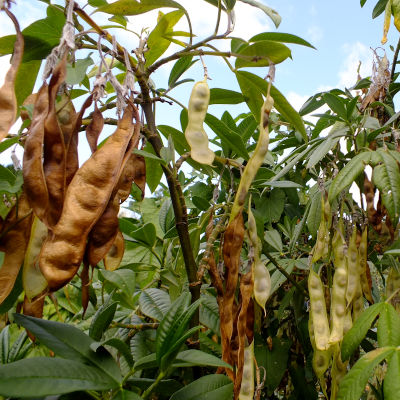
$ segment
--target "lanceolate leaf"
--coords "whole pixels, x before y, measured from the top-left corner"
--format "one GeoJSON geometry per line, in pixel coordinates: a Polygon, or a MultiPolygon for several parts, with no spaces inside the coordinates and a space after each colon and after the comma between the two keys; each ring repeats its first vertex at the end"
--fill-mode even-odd
{"type": "Polygon", "coordinates": [[[41,396],[57,395],[82,390],[108,390],[117,388],[119,384],[98,368],[87,365],[77,361],[57,358],[34,357],[21,360],[0,367],[0,394],[7,397],[22,397],[41,396]]]}
{"type": "Polygon", "coordinates": [[[186,71],[198,60],[192,61],[193,56],[184,56],[186,57],[181,57],[174,65],[171,70],[170,75],[168,81],[168,87],[173,87],[176,85],[175,84],[185,71],[186,71]]]}
{"type": "Polygon", "coordinates": [[[173,8],[183,9],[183,7],[178,3],[172,0],[141,0],[140,2],[136,0],[118,0],[118,1],[99,7],[96,11],[117,15],[123,15],[127,16],[132,15],[138,15],[155,9],[164,7],[173,8]]]}
{"type": "Polygon", "coordinates": [[[75,327],[70,325],[52,321],[44,320],[15,313],[14,317],[16,322],[21,325],[35,335],[40,341],[57,355],[69,359],[91,364],[95,366],[101,370],[113,380],[119,382],[121,378],[121,374],[117,365],[109,353],[105,351],[94,352],[89,346],[95,341],[75,327]]]}
{"type": "Polygon", "coordinates": [[[110,304],[105,304],[100,307],[97,311],[93,318],[89,331],[89,335],[95,340],[99,341],[105,331],[108,327],[112,321],[117,307],[117,303],[110,304]]]}
{"type": "Polygon", "coordinates": [[[212,88],[210,91],[210,99],[209,103],[210,105],[215,104],[238,104],[244,102],[245,100],[242,94],[238,92],[230,90],[217,88],[212,88]]]}
{"type": "Polygon", "coordinates": [[[261,40],[265,40],[276,41],[284,43],[291,43],[306,46],[315,49],[315,47],[305,40],[295,35],[286,33],[276,32],[264,32],[266,33],[261,33],[256,35],[249,39],[249,42],[253,42],[261,40]]]}
{"type": "Polygon", "coordinates": [[[379,347],[392,346],[400,346],[400,317],[394,307],[389,303],[385,303],[380,313],[378,324],[378,331],[377,331],[379,347]]]}
{"type": "Polygon", "coordinates": [[[400,215],[400,174],[397,162],[389,153],[383,150],[378,151],[382,159],[382,164],[377,165],[374,169],[373,174],[373,181],[375,185],[379,190],[381,194],[383,203],[387,210],[394,224],[397,224],[397,221],[400,215]]]}
{"type": "Polygon", "coordinates": [[[397,400],[399,396],[400,390],[400,382],[399,378],[400,374],[400,355],[399,350],[395,350],[393,354],[389,361],[383,384],[384,386],[384,400],[397,400]]]}
{"type": "Polygon", "coordinates": [[[364,152],[360,153],[350,160],[346,166],[342,169],[332,182],[329,191],[329,201],[331,202],[339,195],[341,191],[348,187],[358,176],[364,169],[369,162],[371,158],[371,152],[364,152]]]}
{"type": "MultiPolygon", "coordinates": [[[[305,142],[308,141],[307,135],[303,121],[297,112],[280,92],[280,91],[273,86],[271,86],[270,93],[274,100],[274,106],[279,113],[299,131],[305,142]]],[[[242,91],[245,86],[250,86],[265,96],[268,91],[268,82],[256,75],[246,71],[238,71],[236,74],[237,79],[242,91]]],[[[260,118],[260,110],[263,102],[261,98],[261,103],[258,107],[258,103],[251,103],[253,107],[250,107],[250,103],[248,102],[249,107],[258,122],[260,118]],[[254,110],[257,105],[258,111],[254,110]]],[[[248,94],[244,91],[245,97],[248,94]]]]}
{"type": "Polygon", "coordinates": [[[212,400],[231,400],[233,396],[233,383],[226,375],[208,375],[200,378],[174,393],[170,400],[205,400],[203,399],[212,400]]]}
{"type": "Polygon", "coordinates": [[[185,350],[187,351],[179,352],[174,362],[174,366],[181,366],[185,367],[192,366],[199,366],[222,367],[226,367],[232,369],[232,367],[228,364],[217,357],[199,350],[185,350]]]}
{"type": "Polygon", "coordinates": [[[341,354],[342,360],[348,360],[356,349],[357,349],[361,342],[365,337],[368,331],[371,327],[372,323],[380,312],[384,309],[385,305],[384,303],[378,303],[371,306],[364,311],[356,320],[353,326],[344,336],[341,348],[341,354]]]}
{"type": "Polygon", "coordinates": [[[149,317],[160,321],[164,316],[167,312],[171,305],[170,298],[167,292],[157,288],[150,288],[143,291],[140,296],[139,301],[140,309],[143,314],[149,317]]]}
{"type": "Polygon", "coordinates": [[[379,348],[368,353],[361,357],[343,379],[340,384],[338,393],[337,400],[359,400],[364,390],[370,376],[377,365],[386,358],[389,358],[396,349],[393,347],[382,347],[384,348],[379,348]]]}
{"type": "Polygon", "coordinates": [[[274,23],[277,29],[280,24],[281,20],[281,19],[280,15],[275,10],[270,8],[258,1],[254,0],[238,0],[258,8],[262,10],[265,14],[269,16],[274,23]]]}

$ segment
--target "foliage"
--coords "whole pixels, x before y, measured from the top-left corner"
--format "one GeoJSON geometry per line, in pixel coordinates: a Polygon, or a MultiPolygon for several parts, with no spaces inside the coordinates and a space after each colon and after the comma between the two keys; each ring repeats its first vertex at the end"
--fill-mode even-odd
{"type": "MultiPolygon", "coordinates": [[[[192,28],[189,12],[176,0],[89,0],[86,6],[68,1],[62,6],[42,0],[48,14],[21,31],[9,1],[0,2],[15,26],[16,34],[0,38],[0,55],[14,54],[4,87],[0,88],[1,153],[20,146],[24,162],[0,167],[0,257],[0,394],[6,398],[38,397],[113,399],[318,399],[397,399],[399,390],[400,302],[399,224],[400,214],[400,149],[394,97],[399,90],[396,52],[393,60],[375,54],[373,75],[359,79],[352,88],[334,89],[311,96],[297,112],[273,83],[281,63],[291,56],[291,46],[314,47],[308,41],[291,33],[261,32],[247,41],[234,36],[235,0],[204,0],[215,6],[216,28],[207,38],[198,38],[192,28]],[[208,87],[207,80],[214,73],[207,65],[214,56],[223,59],[237,88],[208,87]],[[153,31],[130,31],[129,17],[153,10],[160,11],[153,31]],[[158,110],[161,102],[180,110],[180,126],[168,126],[158,110]],[[91,153],[82,164],[78,135],[85,130],[91,153]],[[120,31],[138,41],[127,50],[117,41],[120,31]],[[155,73],[164,65],[170,65],[169,78],[159,83],[155,73]],[[187,87],[185,105],[173,96],[177,87],[187,87]],[[203,65],[204,79],[197,80],[192,66],[203,65]],[[244,103],[241,115],[231,115],[230,106],[244,103]],[[23,121],[17,134],[9,130],[18,117],[23,121]],[[228,16],[228,28],[220,27],[221,12],[228,16]],[[220,118],[213,114],[215,104],[225,107],[220,118]],[[176,31],[179,20],[186,20],[187,31],[176,31]],[[231,51],[219,50],[220,43],[229,40],[231,51]],[[37,74],[44,59],[44,84],[37,74]]],[[[373,18],[385,12],[384,39],[394,15],[394,25],[399,29],[400,8],[398,0],[380,1],[375,6],[373,18]]],[[[267,15],[278,27],[280,14],[258,1],[239,0],[267,15]]]]}

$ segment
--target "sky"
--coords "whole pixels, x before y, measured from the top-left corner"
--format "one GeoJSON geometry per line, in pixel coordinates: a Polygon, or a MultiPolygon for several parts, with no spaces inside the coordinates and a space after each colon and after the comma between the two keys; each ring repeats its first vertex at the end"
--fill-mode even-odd
{"type": "MultiPolygon", "coordinates": [[[[288,45],[292,51],[292,58],[276,66],[276,86],[296,109],[300,108],[307,98],[318,92],[335,88],[351,87],[356,81],[358,64],[361,60],[361,76],[365,77],[371,74],[372,49],[383,48],[391,61],[394,52],[388,46],[396,46],[399,34],[392,23],[386,46],[381,45],[383,26],[383,15],[373,20],[371,16],[376,0],[368,0],[362,9],[358,0],[259,0],[264,4],[275,9],[282,17],[282,23],[277,30],[271,20],[260,10],[238,1],[235,6],[236,14],[236,25],[232,36],[248,39],[257,33],[272,31],[284,32],[298,35],[313,44],[317,49],[294,45],[288,45]]],[[[192,21],[194,32],[201,38],[209,35],[215,28],[216,8],[202,0],[178,0],[188,11],[192,21]]],[[[238,90],[235,78],[223,62],[215,57],[204,57],[211,78],[209,86],[238,90]]],[[[46,4],[38,0],[16,0],[12,8],[23,28],[39,18],[45,17],[46,4]]],[[[157,114],[157,124],[168,124],[179,128],[179,117],[180,109],[164,104],[159,107],[157,114]]],[[[137,32],[143,27],[152,28],[156,24],[157,12],[151,12],[135,17],[129,17],[129,28],[137,32]]],[[[117,40],[130,51],[138,45],[135,36],[121,30],[114,30],[117,40]]],[[[172,63],[159,69],[153,78],[157,87],[166,87],[172,63]]],[[[188,83],[169,93],[186,105],[190,94],[192,83],[188,83]]],[[[13,34],[13,28],[5,14],[0,12],[0,35],[13,34]]],[[[197,81],[203,78],[201,63],[196,63],[185,77],[192,77],[197,81]]],[[[0,83],[8,69],[9,57],[0,57],[0,83]]],[[[233,116],[249,110],[244,104],[228,107],[233,116]]],[[[108,15],[98,13],[93,15],[94,19],[100,22],[107,22],[108,15]]],[[[222,50],[229,50],[230,41],[226,40],[221,43],[214,43],[222,50]]],[[[223,109],[221,106],[210,106],[209,112],[220,115],[223,109]]],[[[182,18],[175,30],[187,30],[187,22],[182,18]]],[[[220,33],[226,29],[226,20],[224,15],[220,25],[220,33]]],[[[267,73],[267,69],[257,69],[257,73],[264,77],[267,73]]],[[[167,54],[178,50],[178,45],[172,45],[167,54]]],[[[85,0],[76,0],[81,7],[85,5],[85,0]]],[[[78,53],[77,58],[85,58],[86,54],[78,53]]],[[[59,4],[63,4],[63,0],[55,0],[59,4]]],[[[383,54],[383,50],[379,50],[379,54],[383,54]]],[[[165,8],[164,12],[171,11],[165,8]]]]}

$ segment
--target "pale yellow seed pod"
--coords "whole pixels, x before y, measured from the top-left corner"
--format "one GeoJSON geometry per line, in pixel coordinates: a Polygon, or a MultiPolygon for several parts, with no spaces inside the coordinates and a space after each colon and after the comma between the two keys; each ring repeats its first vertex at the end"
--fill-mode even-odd
{"type": "Polygon", "coordinates": [[[266,313],[265,306],[268,299],[270,295],[271,289],[271,279],[270,274],[268,270],[262,261],[257,257],[254,262],[253,272],[254,276],[254,286],[253,291],[256,302],[263,308],[265,315],[266,313]]]}
{"type": "Polygon", "coordinates": [[[44,224],[35,216],[32,224],[30,240],[25,255],[22,276],[22,282],[25,293],[30,302],[35,296],[36,296],[42,293],[47,287],[47,282],[40,270],[39,265],[39,256],[42,245],[47,236],[48,232],[47,226],[44,224]]]}
{"type": "Polygon", "coordinates": [[[188,111],[188,124],[185,133],[185,137],[191,149],[191,155],[192,159],[200,163],[205,164],[212,165],[216,154],[208,148],[209,142],[208,137],[203,127],[204,120],[207,112],[210,96],[210,91],[206,79],[203,80],[196,83],[193,87],[189,102],[188,111]]]}
{"type": "Polygon", "coordinates": [[[329,348],[329,324],[327,314],[323,285],[319,276],[311,268],[309,275],[308,282],[308,286],[310,298],[311,316],[313,320],[314,334],[316,350],[325,350],[329,348]]]}
{"type": "Polygon", "coordinates": [[[244,361],[242,381],[239,396],[239,400],[253,400],[254,394],[254,339],[251,344],[245,347],[244,352],[244,361]]]}

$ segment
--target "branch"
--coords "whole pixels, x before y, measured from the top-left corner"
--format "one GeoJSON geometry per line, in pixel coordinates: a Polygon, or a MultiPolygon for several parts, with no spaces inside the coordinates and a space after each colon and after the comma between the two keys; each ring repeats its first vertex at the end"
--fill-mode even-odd
{"type": "Polygon", "coordinates": [[[391,73],[390,78],[390,82],[392,82],[395,73],[396,65],[400,49],[400,38],[399,40],[393,57],[391,73]]]}

